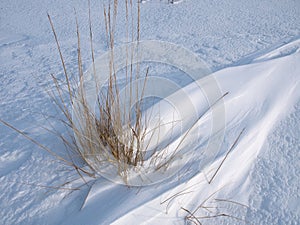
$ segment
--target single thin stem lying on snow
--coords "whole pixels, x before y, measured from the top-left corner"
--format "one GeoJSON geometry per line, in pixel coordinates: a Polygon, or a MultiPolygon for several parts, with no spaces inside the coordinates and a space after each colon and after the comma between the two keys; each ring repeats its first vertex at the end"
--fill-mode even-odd
{"type": "Polygon", "coordinates": [[[198,117],[198,118],[192,125],[185,133],[181,139],[179,143],[176,147],[172,154],[172,156],[165,162],[159,164],[157,168],[158,169],[168,166],[171,161],[173,160],[184,141],[188,136],[192,130],[203,116],[213,107],[221,100],[227,95],[230,93],[228,92],[227,92],[224,94],[213,103],[203,114],[198,117]]]}
{"type": "Polygon", "coordinates": [[[237,144],[239,139],[246,128],[243,128],[242,130],[232,145],[229,149],[228,151],[221,162],[217,169],[210,180],[209,181],[208,183],[210,184],[213,180],[217,174],[223,164],[230,153],[234,148],[236,144],[237,144]]]}

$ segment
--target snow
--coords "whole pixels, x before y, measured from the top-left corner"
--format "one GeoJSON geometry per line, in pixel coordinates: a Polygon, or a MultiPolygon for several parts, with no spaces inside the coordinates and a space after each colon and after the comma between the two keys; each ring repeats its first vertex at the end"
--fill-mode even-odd
{"type": "MultiPolygon", "coordinates": [[[[203,150],[209,155],[209,138],[217,137],[219,133],[212,128],[213,120],[212,112],[207,112],[197,124],[189,141],[193,140],[187,152],[193,156],[180,171],[162,182],[140,187],[127,187],[101,177],[95,180],[87,178],[90,186],[85,185],[77,174],[13,130],[0,123],[0,224],[182,224],[186,224],[187,210],[193,211],[207,199],[204,205],[218,207],[218,213],[224,213],[246,220],[242,221],[228,217],[201,219],[202,224],[300,224],[300,208],[299,183],[300,85],[300,2],[296,0],[278,1],[274,0],[250,1],[217,0],[209,1],[186,0],[170,4],[165,1],[148,0],[141,3],[141,40],[167,41],[183,47],[194,53],[209,66],[213,73],[204,79],[199,79],[204,90],[209,90],[211,80],[216,81],[222,93],[230,92],[223,98],[223,104],[216,105],[215,110],[224,110],[224,137],[220,149],[206,160],[199,161],[203,150]],[[231,146],[244,128],[240,138],[222,165],[212,182],[208,183],[231,146]],[[67,189],[81,186],[79,190],[56,189],[64,183],[67,189]],[[237,204],[214,199],[224,199],[241,203],[237,204]]],[[[47,116],[54,115],[57,119],[62,116],[54,107],[46,91],[52,84],[50,73],[63,77],[63,73],[54,39],[47,17],[47,11],[52,17],[69,73],[74,75],[77,71],[77,46],[74,8],[76,9],[82,36],[83,69],[88,69],[91,63],[89,48],[88,7],[87,1],[32,1],[22,2],[13,0],[0,2],[0,78],[1,82],[0,97],[1,101],[0,118],[16,127],[63,156],[64,146],[55,135],[45,131],[44,127],[63,133],[66,129],[58,121],[47,116]]],[[[106,50],[102,5],[99,1],[91,1],[96,57],[101,56],[106,50]]],[[[125,16],[124,3],[120,1],[115,45],[120,46],[126,43],[124,20],[125,16]]],[[[206,104],[191,91],[195,82],[183,88],[192,100],[195,109],[201,111],[206,104]]],[[[189,82],[176,70],[172,77],[181,84],[189,82]]],[[[195,215],[202,216],[208,212],[202,208],[196,211],[195,215]]],[[[185,100],[175,97],[177,108],[185,100]]],[[[198,90],[199,96],[203,96],[203,90],[198,90]]],[[[190,120],[184,124],[190,126],[190,120]]]]}

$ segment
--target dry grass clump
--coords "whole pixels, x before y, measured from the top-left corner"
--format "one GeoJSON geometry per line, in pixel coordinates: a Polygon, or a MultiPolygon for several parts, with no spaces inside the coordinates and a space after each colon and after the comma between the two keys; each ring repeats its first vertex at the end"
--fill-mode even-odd
{"type": "MultiPolygon", "coordinates": [[[[105,173],[117,176],[125,183],[129,185],[128,176],[130,171],[136,171],[135,176],[141,170],[146,171],[150,165],[156,171],[165,170],[174,159],[182,146],[184,141],[201,117],[183,134],[175,146],[170,147],[174,140],[164,140],[163,144],[160,144],[160,130],[164,125],[159,118],[157,124],[150,124],[152,129],[148,128],[151,115],[145,114],[143,103],[149,72],[148,67],[145,73],[141,74],[140,64],[136,62],[135,53],[138,49],[133,50],[129,44],[126,48],[125,82],[126,88],[122,90],[118,79],[114,53],[115,47],[115,36],[118,8],[118,0],[112,0],[103,10],[106,37],[109,50],[109,59],[108,66],[109,74],[105,84],[99,83],[98,79],[102,72],[97,70],[94,53],[93,38],[90,5],[89,1],[89,30],[92,65],[93,88],[86,83],[86,75],[83,71],[83,66],[81,50],[81,41],[79,27],[75,11],[77,36],[78,70],[78,76],[75,78],[68,73],[52,18],[48,15],[49,22],[54,36],[64,73],[64,81],[51,74],[55,90],[50,90],[49,94],[58,108],[64,115],[62,122],[71,132],[69,137],[58,134],[65,145],[67,150],[67,158],[59,156],[21,131],[2,121],[5,124],[18,132],[35,144],[49,152],[64,163],[74,168],[83,179],[83,174],[93,177],[105,173]],[[78,158],[85,163],[86,167],[78,166],[78,158]],[[90,101],[91,94],[97,96],[95,102],[90,101]],[[76,79],[79,81],[75,88],[76,79]],[[94,90],[93,94],[90,89],[94,90]]],[[[127,43],[140,42],[140,3],[137,4],[136,19],[132,0],[125,0],[126,15],[125,22],[127,43]]],[[[175,127],[176,121],[173,121],[171,130],[175,127]]],[[[216,103],[229,93],[227,91],[216,103]]]]}
{"type": "MultiPolygon", "coordinates": [[[[56,105],[63,114],[65,119],[60,121],[75,134],[67,138],[63,135],[58,135],[66,146],[67,152],[67,158],[61,156],[8,123],[0,119],[2,123],[16,131],[35,144],[48,152],[65,164],[74,168],[84,181],[84,175],[94,177],[110,171],[105,170],[113,168],[124,183],[129,185],[128,176],[130,170],[140,171],[147,160],[157,170],[168,167],[168,165],[175,157],[184,140],[190,133],[201,117],[182,135],[177,145],[173,146],[172,152],[167,156],[163,148],[168,149],[171,142],[158,145],[152,149],[152,153],[146,157],[151,142],[156,142],[155,134],[159,134],[163,124],[152,125],[148,130],[149,116],[144,114],[143,101],[149,73],[148,67],[146,73],[141,76],[139,63],[134,65],[133,50],[127,49],[125,73],[126,80],[125,99],[128,100],[129,107],[124,104],[120,86],[114,62],[114,36],[116,27],[118,7],[118,0],[113,0],[103,11],[106,38],[110,56],[109,63],[109,76],[104,86],[100,86],[96,75],[102,71],[96,71],[91,16],[89,1],[89,29],[93,76],[95,88],[97,98],[95,105],[89,101],[89,89],[86,85],[84,77],[81,49],[81,40],[77,17],[76,21],[78,62],[78,85],[74,88],[72,79],[67,70],[53,22],[49,14],[48,17],[53,33],[64,72],[64,81],[60,80],[53,75],[51,75],[55,89],[48,92],[56,105]],[[86,167],[78,166],[77,159],[83,160],[86,167]]],[[[228,217],[238,220],[244,220],[221,212],[216,205],[211,206],[213,193],[192,211],[181,207],[187,214],[186,221],[201,225],[204,219],[223,217],[228,217]]],[[[126,16],[125,20],[127,42],[140,42],[140,5],[138,2],[137,13],[137,23],[134,24],[132,0],[125,0],[126,10],[126,16]]],[[[243,129],[208,183],[211,183],[229,154],[235,146],[244,130],[243,129]]],[[[161,203],[162,204],[179,196],[191,193],[187,189],[174,195],[161,203]]],[[[241,205],[233,201],[221,199],[214,199],[214,202],[224,202],[241,205]]],[[[229,92],[225,92],[214,104],[226,96],[229,92]]]]}
{"type": "MultiPolygon", "coordinates": [[[[124,96],[120,96],[121,91],[114,60],[114,36],[117,22],[118,0],[112,0],[103,10],[106,37],[109,50],[109,77],[103,86],[99,85],[97,75],[103,71],[96,71],[90,5],[89,0],[89,29],[93,76],[95,88],[95,94],[97,98],[95,105],[89,101],[89,88],[85,82],[81,50],[81,38],[75,10],[77,36],[78,74],[75,78],[68,73],[54,24],[48,13],[48,17],[55,40],[63,69],[64,79],[59,79],[51,73],[54,89],[47,92],[59,110],[65,118],[59,120],[67,127],[69,138],[55,131],[47,130],[57,135],[66,147],[67,157],[63,157],[10,124],[0,119],[0,122],[14,130],[30,141],[51,154],[65,164],[74,168],[82,178],[86,175],[93,177],[107,171],[106,167],[117,171],[117,175],[127,184],[127,177],[129,170],[139,171],[144,165],[148,148],[154,136],[160,133],[160,129],[163,124],[158,123],[148,130],[149,116],[144,115],[143,102],[144,94],[147,83],[149,68],[147,68],[146,73],[141,76],[139,63],[135,64],[134,53],[137,49],[130,49],[130,44],[126,48],[126,60],[125,75],[126,79],[125,100],[129,102],[124,102],[124,96]],[[78,165],[78,159],[84,162],[84,167],[78,165]],[[79,81],[78,86],[73,84],[79,81]]],[[[135,14],[132,0],[125,0],[126,12],[125,23],[127,43],[140,42],[140,3],[137,4],[137,10],[135,14]],[[137,19],[133,18],[136,13],[137,19]]],[[[172,159],[166,160],[164,152],[157,147],[152,148],[149,164],[155,164],[157,170],[167,165],[172,159]]],[[[164,143],[164,147],[169,145],[164,143]]]]}
{"type": "MultiPolygon", "coordinates": [[[[120,86],[118,82],[116,69],[114,63],[114,35],[116,27],[118,6],[118,0],[114,0],[112,4],[110,3],[103,9],[104,20],[106,28],[105,32],[106,34],[110,57],[109,62],[109,77],[104,87],[100,87],[97,81],[97,74],[102,72],[96,70],[94,54],[91,15],[89,5],[89,20],[90,42],[92,61],[92,67],[96,88],[97,101],[95,110],[89,101],[87,94],[89,90],[85,85],[84,80],[85,75],[82,68],[82,63],[80,41],[80,34],[77,19],[76,20],[78,47],[78,73],[79,83],[77,88],[77,93],[74,93],[69,74],[68,74],[55,29],[50,16],[48,16],[58,49],[65,76],[65,85],[61,85],[56,77],[52,75],[53,81],[55,85],[55,91],[49,92],[58,108],[62,111],[66,119],[66,123],[73,131],[75,135],[72,143],[63,138],[64,143],[74,151],[69,156],[73,163],[74,154],[85,162],[91,171],[98,172],[105,168],[107,165],[111,165],[118,171],[118,175],[127,183],[127,173],[132,168],[137,170],[144,165],[146,148],[145,139],[147,135],[151,137],[147,128],[147,117],[143,116],[142,102],[143,102],[144,91],[147,84],[148,68],[143,77],[143,81],[140,86],[135,84],[140,78],[139,64],[133,65],[133,51],[127,50],[126,57],[127,66],[125,67],[127,91],[125,93],[128,103],[131,107],[126,107],[122,101],[120,95],[120,86]],[[69,98],[67,102],[63,97],[67,89],[69,98]],[[71,102],[73,112],[68,108],[71,102]]],[[[134,41],[138,42],[140,39],[140,6],[138,3],[137,14],[137,23],[134,27],[134,19],[132,15],[133,13],[133,2],[126,0],[126,34],[128,41],[134,41]],[[136,37],[134,34],[136,29],[136,37]]]]}

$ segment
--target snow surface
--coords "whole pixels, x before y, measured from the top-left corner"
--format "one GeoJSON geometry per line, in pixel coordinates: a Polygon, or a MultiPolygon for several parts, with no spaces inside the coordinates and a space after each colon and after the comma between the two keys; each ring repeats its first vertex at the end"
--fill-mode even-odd
{"type": "MultiPolygon", "coordinates": [[[[185,218],[188,214],[183,208],[193,211],[207,198],[206,206],[219,206],[219,213],[227,213],[244,221],[226,217],[202,219],[202,224],[300,224],[299,160],[300,108],[300,2],[296,0],[259,0],[247,1],[219,0],[207,1],[186,0],[176,4],[152,0],[141,4],[141,39],[169,41],[191,50],[207,63],[213,71],[212,75],[218,82],[222,91],[230,93],[224,98],[226,125],[224,142],[216,158],[203,168],[198,168],[196,159],[173,177],[158,184],[138,188],[122,186],[105,179],[90,180],[90,186],[84,185],[75,172],[58,162],[45,152],[4,125],[0,124],[0,224],[179,224],[187,224],[185,218]],[[229,155],[211,184],[207,182],[221,162],[228,150],[244,127],[245,129],[236,146],[229,155]],[[54,188],[69,181],[64,187],[71,188],[81,186],[80,190],[73,191],[54,188]],[[214,199],[224,199],[240,203],[241,205],[214,199]]],[[[0,2],[0,78],[1,82],[0,97],[1,101],[0,118],[16,127],[50,148],[61,154],[64,148],[55,135],[49,133],[43,127],[65,133],[64,127],[56,120],[44,115],[62,116],[55,109],[45,90],[52,85],[50,73],[62,76],[62,69],[55,43],[47,17],[47,11],[51,15],[60,41],[67,68],[74,75],[77,71],[77,46],[74,9],[76,9],[81,31],[84,68],[88,68],[91,63],[89,48],[88,17],[87,1],[19,1],[13,0],[0,2]]],[[[102,14],[102,3],[91,0],[96,57],[107,51],[102,14]]],[[[126,43],[124,20],[125,13],[123,0],[119,7],[116,40],[117,46],[126,43]]],[[[199,122],[199,136],[203,138],[196,142],[199,152],[205,145],[206,131],[210,129],[211,116],[208,112],[199,122]]],[[[208,211],[201,209],[194,214],[200,216],[208,211]]]]}

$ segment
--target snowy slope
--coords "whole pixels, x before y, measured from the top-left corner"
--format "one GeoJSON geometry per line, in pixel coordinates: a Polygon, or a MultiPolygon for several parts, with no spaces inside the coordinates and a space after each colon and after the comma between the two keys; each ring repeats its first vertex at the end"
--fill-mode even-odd
{"type": "MultiPolygon", "coordinates": [[[[197,161],[193,161],[175,176],[159,184],[137,188],[130,188],[115,184],[103,178],[91,182],[91,188],[83,185],[78,191],[60,190],[54,188],[68,181],[73,181],[64,187],[73,188],[83,184],[76,174],[15,132],[0,123],[0,224],[185,224],[185,217],[189,214],[180,207],[192,211],[213,193],[206,205],[221,207],[219,213],[226,213],[245,220],[241,221],[232,218],[224,217],[200,220],[205,224],[300,224],[299,167],[300,76],[300,2],[291,0],[281,1],[241,1],[225,0],[203,1],[187,0],[175,5],[153,0],[141,5],[141,39],[168,41],[190,49],[209,65],[223,92],[230,92],[224,99],[226,123],[225,139],[217,158],[203,168],[197,168],[197,161]],[[207,182],[243,128],[244,132],[211,184],[207,182]],[[216,198],[235,201],[250,207],[222,201],[215,202],[216,198]]],[[[88,10],[86,1],[38,1],[22,2],[13,0],[0,2],[0,118],[12,124],[57,152],[61,152],[64,148],[55,135],[49,134],[42,126],[64,132],[64,127],[44,115],[61,116],[55,110],[45,90],[51,83],[50,73],[62,75],[62,69],[46,13],[51,13],[56,28],[68,69],[72,74],[77,72],[76,64],[77,57],[75,24],[73,7],[76,9],[81,29],[84,69],[88,68],[91,62],[88,37],[88,10]]],[[[100,55],[106,50],[102,6],[98,1],[91,1],[96,54],[100,55]]],[[[125,15],[124,5],[120,2],[116,38],[117,45],[126,43],[123,19],[125,15]]],[[[211,118],[209,113],[199,122],[200,134],[205,139],[205,129],[210,128],[211,118]]],[[[206,144],[199,141],[199,152],[206,144]]],[[[202,209],[196,212],[200,216],[206,211],[202,209]]]]}

